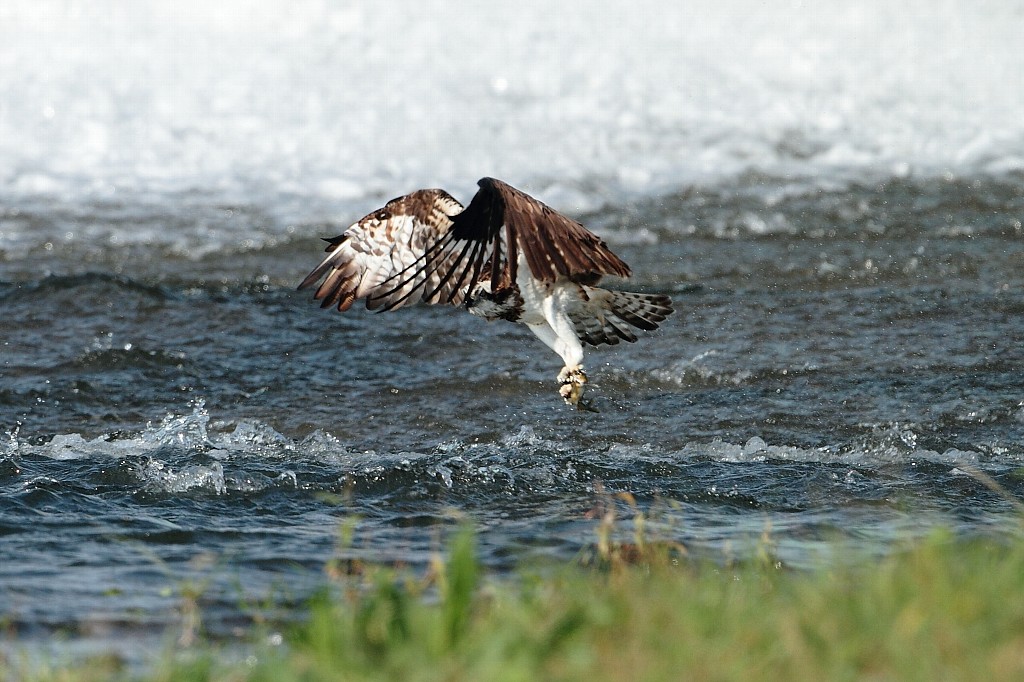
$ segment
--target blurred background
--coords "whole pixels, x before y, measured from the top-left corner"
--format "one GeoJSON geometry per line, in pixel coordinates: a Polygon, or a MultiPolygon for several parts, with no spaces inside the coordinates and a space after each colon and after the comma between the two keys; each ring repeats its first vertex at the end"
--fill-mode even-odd
{"type": "Polygon", "coordinates": [[[389,198],[420,187],[441,186],[467,201],[484,174],[505,179],[576,215],[628,200],[726,184],[764,185],[765,195],[908,177],[1020,173],[1024,167],[1024,52],[1017,41],[1024,17],[1020,1],[984,0],[967,8],[956,0],[860,3],[719,1],[657,2],[510,3],[273,1],[40,2],[9,0],[0,7],[0,252],[4,268],[51,243],[50,257],[69,247],[89,259],[139,243],[187,256],[257,248],[288,238],[298,224],[327,220],[349,222],[389,198]],[[185,215],[197,214],[168,230],[163,214],[185,215]],[[222,215],[208,207],[240,207],[245,215],[222,215]],[[35,217],[37,201],[52,208],[47,219],[35,217]]]}

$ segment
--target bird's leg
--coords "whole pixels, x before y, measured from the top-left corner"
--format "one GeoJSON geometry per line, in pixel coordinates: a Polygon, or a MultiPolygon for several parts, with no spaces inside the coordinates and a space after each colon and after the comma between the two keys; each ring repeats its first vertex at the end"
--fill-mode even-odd
{"type": "Polygon", "coordinates": [[[559,392],[567,404],[581,409],[585,409],[586,405],[580,402],[584,391],[584,385],[589,381],[583,369],[582,365],[577,365],[572,368],[566,366],[559,372],[558,379],[560,385],[559,392]]]}
{"type": "Polygon", "coordinates": [[[582,346],[571,325],[571,321],[565,316],[552,313],[548,317],[555,322],[553,327],[550,323],[529,324],[529,328],[547,345],[561,356],[565,365],[558,375],[560,385],[559,392],[567,404],[582,410],[597,411],[590,407],[589,401],[580,401],[588,379],[582,367],[583,353],[582,346]],[[557,333],[556,328],[563,332],[562,337],[557,333]]]}

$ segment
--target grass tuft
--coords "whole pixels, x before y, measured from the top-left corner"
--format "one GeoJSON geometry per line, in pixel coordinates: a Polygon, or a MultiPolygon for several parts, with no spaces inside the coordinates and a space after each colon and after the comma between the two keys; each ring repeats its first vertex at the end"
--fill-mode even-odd
{"type": "MultiPolygon", "coordinates": [[[[219,662],[214,644],[182,660],[169,656],[160,667],[133,680],[305,680],[706,680],[967,680],[1024,679],[1024,541],[960,540],[943,531],[880,560],[852,556],[811,571],[779,570],[766,541],[762,558],[726,565],[687,559],[683,548],[637,534],[628,541],[616,541],[608,518],[588,563],[522,572],[514,578],[489,579],[477,559],[475,533],[464,527],[449,540],[447,555],[421,576],[395,568],[363,565],[358,573],[339,573],[309,605],[304,623],[286,634],[284,646],[258,648],[255,664],[219,662]]],[[[0,661],[0,679],[91,681],[128,676],[107,660],[75,667],[26,669],[0,661]]]]}

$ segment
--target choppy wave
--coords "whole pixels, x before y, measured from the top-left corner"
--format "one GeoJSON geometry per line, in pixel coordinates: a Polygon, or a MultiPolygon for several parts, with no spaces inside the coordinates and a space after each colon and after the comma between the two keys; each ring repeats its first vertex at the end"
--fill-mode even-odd
{"type": "MultiPolygon", "coordinates": [[[[188,414],[170,415],[133,435],[117,433],[88,438],[76,433],[57,434],[39,441],[10,432],[2,452],[7,461],[28,456],[62,460],[128,460],[130,470],[144,488],[176,493],[199,489],[219,494],[256,491],[277,485],[337,491],[344,483],[378,484],[393,473],[401,478],[407,474],[451,488],[496,485],[510,495],[551,484],[555,479],[585,486],[600,478],[601,470],[614,478],[631,477],[634,468],[664,465],[680,467],[693,462],[752,463],[791,462],[833,464],[872,469],[919,461],[953,467],[1014,466],[1024,461],[1024,450],[980,444],[978,451],[953,448],[937,451],[921,446],[918,441],[925,434],[919,425],[901,423],[861,425],[862,435],[848,442],[836,442],[814,448],[768,443],[758,435],[738,444],[718,439],[688,442],[680,448],[667,450],[653,443],[627,444],[616,442],[593,444],[583,450],[575,441],[561,439],[554,432],[542,437],[534,426],[520,425],[488,441],[452,439],[418,451],[355,450],[330,433],[319,429],[297,441],[256,420],[211,424],[211,415],[202,400],[188,414]],[[268,476],[243,470],[247,462],[278,473],[268,476]],[[289,465],[317,473],[310,480],[289,465]],[[197,457],[209,463],[178,466],[174,462],[192,462],[197,457]],[[592,468],[583,471],[575,470],[585,462],[592,468]],[[325,479],[322,468],[332,471],[325,479]]],[[[638,477],[636,494],[659,489],[666,482],[638,477]]],[[[1024,408],[1017,409],[1013,418],[1024,421],[1024,408]]]]}
{"type": "Polygon", "coordinates": [[[0,486],[4,542],[20,559],[0,567],[7,602],[3,615],[24,634],[61,630],[96,637],[102,649],[123,629],[142,636],[176,626],[179,585],[203,583],[204,624],[214,633],[230,636],[235,624],[250,617],[246,604],[301,598],[322,584],[321,568],[333,558],[426,565],[438,547],[438,534],[456,518],[470,517],[480,529],[480,559],[500,572],[532,560],[569,559],[593,544],[597,520],[612,510],[619,515],[618,533],[629,534],[635,513],[648,514],[647,531],[685,544],[694,556],[745,556],[769,532],[778,559],[792,566],[814,565],[842,537],[863,551],[886,551],[884,544],[919,534],[940,522],[971,534],[1012,532],[1017,526],[1005,495],[1022,495],[1019,471],[1024,453],[1015,443],[979,441],[936,448],[930,426],[904,422],[868,423],[834,435],[823,445],[807,445],[771,435],[691,437],[676,446],[660,435],[645,441],[642,424],[626,435],[576,429],[570,419],[492,424],[486,433],[425,438],[401,448],[380,431],[374,448],[357,445],[342,433],[317,427],[304,435],[288,434],[257,418],[222,419],[220,406],[200,401],[138,429],[91,436],[75,432],[45,434],[13,429],[0,442],[0,486]],[[980,469],[1006,489],[997,495],[974,477],[980,469]],[[339,543],[338,526],[354,528],[354,541],[339,543]]]}
{"type": "MultiPolygon", "coordinates": [[[[1018,245],[1024,208],[1024,175],[997,178],[903,179],[870,186],[859,185],[836,191],[792,192],[773,200],[741,188],[720,187],[711,192],[681,192],[633,201],[582,218],[634,266],[636,285],[683,295],[705,287],[794,288],[908,286],[976,279],[989,287],[1013,287],[1020,276],[1018,245]]],[[[0,258],[6,282],[0,281],[0,299],[25,306],[51,298],[71,306],[98,298],[125,300],[135,306],[157,305],[198,293],[234,295],[294,287],[321,254],[317,237],[337,234],[354,213],[332,224],[283,225],[274,220],[252,222],[249,212],[239,210],[212,226],[202,216],[217,207],[163,207],[129,225],[111,224],[104,206],[83,207],[74,224],[65,225],[42,205],[24,227],[16,222],[0,227],[0,258]],[[118,233],[130,230],[134,240],[119,240],[118,233]]],[[[770,192],[780,188],[775,183],[761,187],[770,192]]]]}

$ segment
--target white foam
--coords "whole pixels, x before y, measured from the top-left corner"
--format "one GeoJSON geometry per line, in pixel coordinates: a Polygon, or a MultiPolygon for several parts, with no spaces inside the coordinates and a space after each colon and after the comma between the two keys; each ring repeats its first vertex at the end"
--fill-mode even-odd
{"type": "MultiPolygon", "coordinates": [[[[572,480],[590,485],[595,475],[590,466],[632,467],[638,462],[679,465],[706,459],[734,464],[761,463],[769,461],[832,464],[868,469],[929,463],[949,466],[952,474],[970,473],[983,466],[1015,466],[1019,458],[1016,452],[985,445],[976,450],[947,449],[941,452],[920,447],[914,425],[899,423],[857,425],[866,432],[854,440],[813,448],[771,443],[756,435],[741,443],[718,440],[688,442],[680,448],[667,450],[651,444],[611,443],[603,453],[597,450],[567,460],[563,454],[574,450],[565,442],[549,439],[528,425],[513,426],[499,439],[482,442],[455,439],[438,444],[429,452],[357,452],[329,433],[318,430],[298,442],[255,420],[243,420],[228,431],[219,423],[219,431],[209,432],[210,416],[202,401],[195,402],[190,413],[166,416],[159,425],[150,424],[138,435],[126,438],[101,436],[89,440],[76,433],[55,435],[48,443],[34,445],[11,432],[0,457],[39,455],[61,460],[82,459],[123,459],[130,463],[133,472],[147,490],[170,493],[211,492],[216,494],[299,488],[299,476],[289,467],[273,477],[243,468],[247,460],[259,462],[315,462],[339,468],[371,483],[386,481],[397,472],[412,472],[417,480],[434,481],[446,487],[491,485],[513,494],[521,488],[572,480]],[[168,449],[201,454],[207,464],[171,464],[165,455],[168,449]]],[[[853,469],[845,475],[850,482],[862,475],[853,469]]]]}
{"type": "MultiPolygon", "coordinates": [[[[168,447],[188,450],[203,451],[221,448],[220,444],[209,438],[208,429],[210,417],[203,400],[197,400],[192,406],[192,411],[186,414],[165,416],[158,426],[148,422],[146,429],[134,436],[126,438],[103,435],[88,439],[77,433],[56,434],[46,443],[35,445],[23,440],[15,433],[8,433],[7,455],[24,454],[40,455],[59,460],[71,460],[84,458],[103,457],[117,458],[142,454],[148,455],[168,447]]],[[[238,440],[232,434],[223,439],[225,448],[238,447],[238,440]]],[[[259,446],[264,441],[253,439],[253,446],[259,446]]],[[[244,427],[239,425],[236,434],[244,427]]]]}
{"type": "Polygon", "coordinates": [[[951,449],[940,452],[916,446],[916,434],[897,425],[878,430],[870,437],[857,442],[840,446],[829,446],[811,449],[781,445],[770,445],[757,436],[751,438],[743,445],[725,442],[717,438],[708,443],[689,443],[679,454],[708,456],[723,462],[762,462],[770,460],[817,463],[838,463],[852,466],[875,467],[893,464],[905,464],[920,461],[964,467],[978,465],[979,453],[975,451],[951,449]]]}
{"type": "Polygon", "coordinates": [[[276,204],[294,198],[292,218],[360,208],[420,186],[443,186],[465,198],[480,175],[502,176],[574,211],[591,211],[616,193],[655,193],[687,184],[726,181],[751,170],[789,177],[826,178],[861,173],[875,174],[1004,172],[1024,168],[1024,52],[1018,45],[1023,6],[1013,0],[936,0],[764,3],[757,0],[725,0],[552,3],[541,0],[453,5],[445,0],[404,0],[343,6],[327,0],[218,0],[59,1],[5,0],[0,15],[0,199],[42,195],[68,199],[163,195],[200,189],[222,200],[276,204]]]}
{"type": "MultiPolygon", "coordinates": [[[[107,458],[114,459],[130,458],[135,475],[151,490],[173,493],[206,490],[221,494],[231,491],[252,492],[274,487],[298,487],[298,476],[288,468],[273,478],[238,468],[236,459],[254,459],[259,460],[292,458],[296,451],[296,444],[269,426],[255,421],[239,421],[232,432],[209,434],[210,416],[202,399],[192,405],[192,412],[180,415],[167,415],[157,426],[151,423],[139,434],[126,438],[103,436],[88,439],[77,433],[55,435],[46,444],[34,445],[19,438],[16,433],[9,433],[6,445],[0,452],[2,456],[40,455],[59,460],[107,458]],[[201,453],[217,460],[209,464],[174,467],[157,456],[167,448],[201,453]],[[231,469],[226,472],[221,460],[231,461],[231,469]]],[[[339,445],[337,439],[317,431],[316,440],[305,439],[303,446],[329,441],[335,451],[339,445]]],[[[319,454],[312,450],[304,454],[319,454]]]]}
{"type": "Polygon", "coordinates": [[[227,490],[223,467],[218,461],[208,466],[198,465],[186,466],[177,471],[161,461],[153,459],[149,459],[136,467],[136,473],[148,486],[157,491],[171,493],[182,493],[200,489],[208,489],[218,494],[224,494],[227,490]]]}

